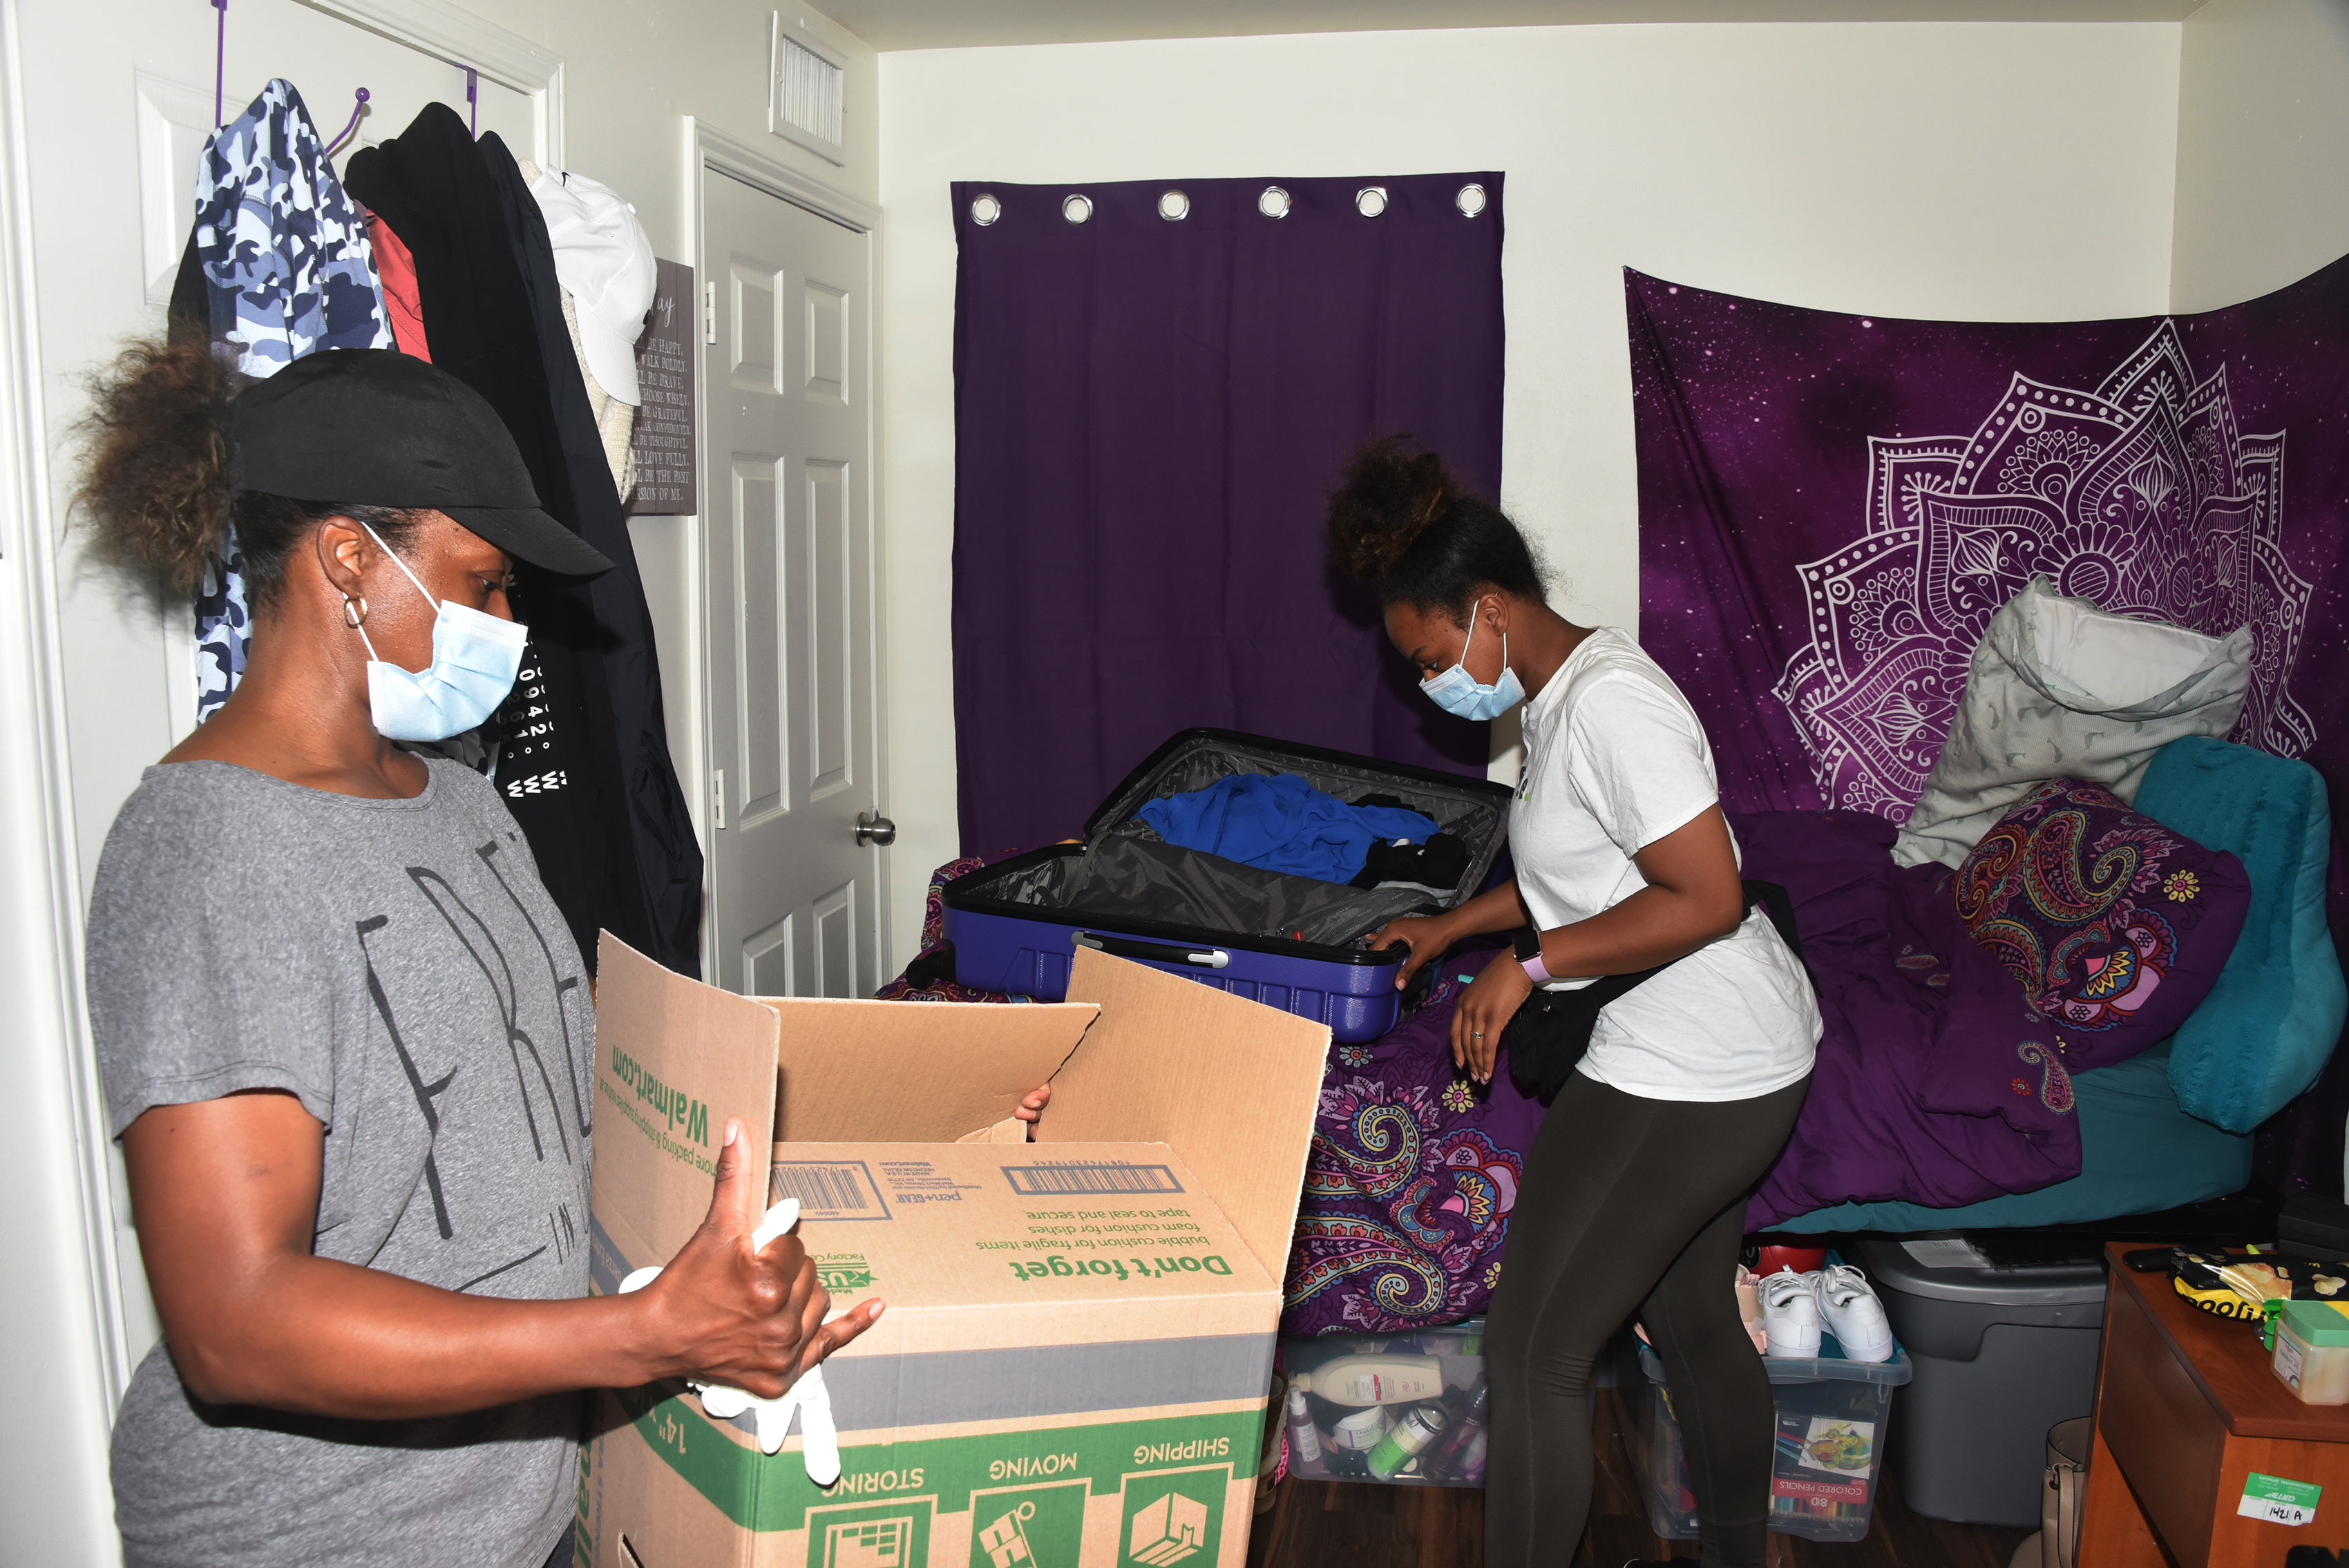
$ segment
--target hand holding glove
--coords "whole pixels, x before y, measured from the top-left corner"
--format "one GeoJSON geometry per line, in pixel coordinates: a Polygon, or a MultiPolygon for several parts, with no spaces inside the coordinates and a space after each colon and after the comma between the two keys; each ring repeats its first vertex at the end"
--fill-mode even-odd
{"type": "MultiPolygon", "coordinates": [[[[779,1451],[788,1432],[794,1409],[800,1412],[805,1469],[810,1480],[820,1487],[830,1487],[841,1475],[837,1432],[820,1365],[808,1367],[780,1397],[763,1398],[724,1385],[688,1379],[710,1418],[729,1422],[747,1410],[754,1411],[761,1451],[770,1455],[779,1451]]],[[[796,1199],[786,1199],[770,1208],[751,1238],[753,1253],[789,1233],[797,1222],[801,1205],[796,1199]]],[[[636,1269],[620,1284],[619,1294],[629,1294],[645,1287],[663,1273],[661,1265],[636,1269]]]]}

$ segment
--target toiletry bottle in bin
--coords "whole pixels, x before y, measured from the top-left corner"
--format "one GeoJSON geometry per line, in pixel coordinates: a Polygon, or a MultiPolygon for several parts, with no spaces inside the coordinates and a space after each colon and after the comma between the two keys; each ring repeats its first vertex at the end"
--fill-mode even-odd
{"type": "Polygon", "coordinates": [[[1364,1406],[1337,1418],[1328,1429],[1326,1446],[1329,1449],[1353,1452],[1366,1452],[1382,1439],[1394,1424],[1394,1412],[1386,1406],[1364,1406]]]}
{"type": "Polygon", "coordinates": [[[1390,1480],[1415,1456],[1422,1452],[1444,1431],[1448,1420],[1440,1403],[1432,1401],[1413,1405],[1369,1453],[1367,1462],[1372,1474],[1382,1480],[1390,1480]]]}
{"type": "Polygon", "coordinates": [[[1337,1405],[1360,1407],[1398,1404],[1441,1398],[1444,1388],[1442,1364],[1430,1356],[1382,1354],[1342,1356],[1295,1375],[1291,1385],[1337,1405]]]}
{"type": "MultiPolygon", "coordinates": [[[[1394,1411],[1388,1406],[1372,1405],[1355,1408],[1335,1418],[1322,1434],[1324,1464],[1331,1478],[1344,1480],[1368,1480],[1367,1453],[1382,1440],[1394,1423],[1394,1411]]],[[[1330,1407],[1334,1411],[1346,1408],[1330,1407]]]]}
{"type": "Polygon", "coordinates": [[[1454,1412],[1443,1441],[1428,1463],[1422,1470],[1433,1479],[1463,1479],[1459,1470],[1469,1448],[1485,1430],[1488,1416],[1490,1398],[1488,1382],[1480,1377],[1473,1390],[1460,1401],[1460,1408],[1454,1412]]]}
{"type": "Polygon", "coordinates": [[[1293,1462],[1307,1465],[1319,1465],[1321,1456],[1319,1436],[1308,1407],[1304,1389],[1292,1385],[1288,1395],[1288,1418],[1293,1462]]]}

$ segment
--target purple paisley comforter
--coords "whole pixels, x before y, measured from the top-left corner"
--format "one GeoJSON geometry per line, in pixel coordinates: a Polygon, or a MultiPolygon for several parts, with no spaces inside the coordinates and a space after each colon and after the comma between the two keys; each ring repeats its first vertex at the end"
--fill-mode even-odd
{"type": "Polygon", "coordinates": [[[1458,1321],[1484,1312],[1499,1274],[1503,1241],[1542,1108],[1518,1094],[1504,1071],[1488,1086],[1475,1086],[1454,1067],[1448,1045],[1451,1016],[1463,986],[1452,976],[1481,968],[1488,954],[1480,953],[1452,963],[1425,1004],[1381,1039],[1362,1045],[1334,1044],[1325,1076],[1288,1274],[1282,1326],[1285,1333],[1382,1332],[1458,1321]]]}

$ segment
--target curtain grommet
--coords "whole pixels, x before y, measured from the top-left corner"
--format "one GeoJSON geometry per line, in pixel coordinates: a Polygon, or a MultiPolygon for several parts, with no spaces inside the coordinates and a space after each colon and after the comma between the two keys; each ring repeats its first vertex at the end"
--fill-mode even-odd
{"type": "Polygon", "coordinates": [[[1165,221],[1178,222],[1186,218],[1190,210],[1190,202],[1186,193],[1179,188],[1170,188],[1162,193],[1157,201],[1156,209],[1159,216],[1165,221]]]}
{"type": "Polygon", "coordinates": [[[1489,199],[1485,189],[1481,183],[1471,182],[1463,186],[1455,195],[1455,206],[1464,216],[1473,218],[1478,216],[1486,207],[1489,199]]]}
{"type": "Polygon", "coordinates": [[[1002,216],[1002,204],[994,194],[982,192],[972,200],[969,210],[972,221],[980,227],[992,226],[1002,216]]]}
{"type": "Polygon", "coordinates": [[[1089,222],[1093,212],[1093,205],[1089,198],[1080,193],[1073,193],[1064,198],[1061,206],[1061,213],[1065,221],[1073,225],[1081,225],[1089,222]]]}
{"type": "Polygon", "coordinates": [[[1293,199],[1285,189],[1277,185],[1268,185],[1259,195],[1257,204],[1258,211],[1266,217],[1278,220],[1287,217],[1293,208],[1293,199]]]}
{"type": "Polygon", "coordinates": [[[1384,187],[1373,185],[1362,188],[1355,193],[1354,203],[1361,215],[1366,218],[1378,218],[1387,210],[1389,203],[1388,192],[1384,187]]]}

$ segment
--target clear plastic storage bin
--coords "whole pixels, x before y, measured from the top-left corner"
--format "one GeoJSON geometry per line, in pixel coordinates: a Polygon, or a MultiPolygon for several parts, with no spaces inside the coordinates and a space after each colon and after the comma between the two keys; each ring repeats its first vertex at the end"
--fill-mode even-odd
{"type": "Polygon", "coordinates": [[[1281,1367],[1287,1380],[1282,1410],[1289,1472],[1308,1479],[1471,1487],[1482,1485],[1485,1446],[1485,1365],[1482,1351],[1482,1319],[1444,1327],[1393,1335],[1284,1338],[1280,1344],[1281,1367]],[[1319,1388],[1315,1374],[1326,1371],[1319,1388]]]}
{"type": "MultiPolygon", "coordinates": [[[[1912,1371],[1906,1351],[1897,1349],[1891,1361],[1862,1364],[1836,1357],[1813,1359],[1762,1357],[1776,1402],[1776,1447],[1771,1483],[1770,1529],[1818,1541],[1857,1542],[1868,1535],[1893,1388],[1909,1382],[1912,1371]]],[[[1680,1429],[1660,1358],[1643,1343],[1638,1356],[1649,1386],[1637,1404],[1633,1452],[1654,1533],[1669,1539],[1695,1539],[1700,1532],[1680,1429]]]]}
{"type": "MultiPolygon", "coordinates": [[[[1280,1414],[1288,1472],[1309,1479],[1464,1487],[1483,1485],[1486,1441],[1486,1366],[1483,1353],[1483,1319],[1390,1335],[1347,1335],[1281,1338],[1278,1352],[1283,1378],[1280,1414]],[[1390,1447],[1380,1448],[1393,1429],[1411,1420],[1415,1408],[1422,1413],[1390,1447]],[[1317,1371],[1330,1375],[1322,1388],[1314,1387],[1317,1371]],[[1440,1426],[1427,1410],[1432,1406],[1443,1413],[1440,1426]]],[[[1638,1380],[1628,1330],[1606,1346],[1591,1372],[1594,1389],[1638,1380]]]]}

